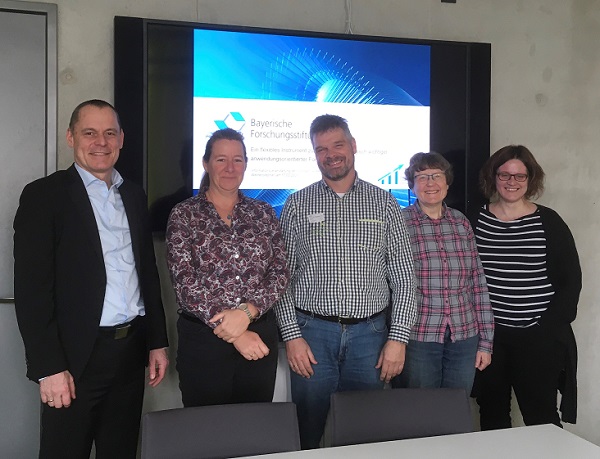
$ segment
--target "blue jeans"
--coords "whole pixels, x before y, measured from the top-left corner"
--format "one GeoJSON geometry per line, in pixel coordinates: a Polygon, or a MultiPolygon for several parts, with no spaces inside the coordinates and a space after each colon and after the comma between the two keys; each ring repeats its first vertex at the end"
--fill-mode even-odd
{"type": "Polygon", "coordinates": [[[303,338],[307,341],[317,362],[313,367],[314,375],[307,379],[291,371],[291,390],[293,402],[297,405],[300,436],[303,449],[317,448],[323,433],[330,404],[330,395],[336,391],[382,389],[384,384],[380,379],[380,370],[375,368],[382,348],[387,339],[387,330],[385,314],[355,325],[343,325],[314,318],[310,315],[297,312],[298,323],[301,329],[303,338]]]}
{"type": "Polygon", "coordinates": [[[450,338],[450,331],[447,327],[443,344],[432,342],[424,342],[413,340],[409,341],[406,352],[406,359],[403,372],[391,382],[393,387],[423,388],[464,388],[469,396],[475,376],[475,361],[480,337],[476,336],[460,341],[452,342],[450,338]]]}

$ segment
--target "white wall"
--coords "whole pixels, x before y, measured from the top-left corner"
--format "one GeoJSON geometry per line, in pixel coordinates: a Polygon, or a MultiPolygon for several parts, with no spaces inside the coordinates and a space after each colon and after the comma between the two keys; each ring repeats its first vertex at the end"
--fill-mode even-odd
{"type": "MultiPolygon", "coordinates": [[[[567,429],[600,445],[600,392],[595,385],[600,378],[600,311],[595,303],[600,294],[600,283],[596,281],[600,255],[599,171],[596,151],[600,144],[600,6],[599,0],[458,0],[456,4],[442,3],[438,0],[351,0],[353,32],[359,34],[486,42],[492,43],[492,92],[491,147],[493,151],[509,143],[523,143],[531,149],[547,172],[547,190],[540,202],[557,210],[571,227],[579,248],[584,274],[584,286],[575,328],[580,350],[579,385],[579,423],[567,429]]],[[[337,32],[345,31],[345,0],[58,0],[59,47],[59,168],[66,168],[73,161],[63,136],[71,110],[81,101],[94,97],[112,100],[112,22],[115,14],[165,19],[337,32]]],[[[171,395],[154,394],[154,403],[161,407],[179,402],[173,392],[176,382],[163,390],[171,395]]],[[[174,310],[171,293],[166,292],[170,316],[174,310]]]]}

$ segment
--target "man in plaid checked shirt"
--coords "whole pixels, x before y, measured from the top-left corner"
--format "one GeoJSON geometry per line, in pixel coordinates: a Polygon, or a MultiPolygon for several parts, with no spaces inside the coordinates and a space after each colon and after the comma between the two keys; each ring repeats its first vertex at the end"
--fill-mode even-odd
{"type": "Polygon", "coordinates": [[[416,317],[414,269],[409,239],[399,206],[391,194],[358,178],[354,165],[356,143],[349,130],[346,120],[336,115],[321,115],[311,123],[310,138],[323,179],[289,196],[282,212],[281,223],[288,254],[291,282],[287,291],[275,306],[279,327],[284,340],[291,372],[292,399],[297,405],[301,440],[303,449],[318,447],[329,408],[330,395],[335,391],[379,389],[402,371],[409,334],[416,317]],[[386,320],[388,305],[390,309],[389,329],[386,320]]]}

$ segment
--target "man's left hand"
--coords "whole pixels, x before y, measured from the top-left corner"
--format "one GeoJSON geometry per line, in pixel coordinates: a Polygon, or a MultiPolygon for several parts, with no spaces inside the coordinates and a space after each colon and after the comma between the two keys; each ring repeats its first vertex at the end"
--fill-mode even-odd
{"type": "Polygon", "coordinates": [[[166,373],[166,370],[169,364],[166,348],[161,348],[159,349],[154,349],[149,352],[149,385],[152,387],[156,387],[163,379],[166,373]]]}
{"type": "Polygon", "coordinates": [[[392,378],[400,374],[403,370],[405,358],[406,344],[398,341],[388,340],[382,349],[376,368],[381,370],[380,379],[388,384],[392,378]]]}

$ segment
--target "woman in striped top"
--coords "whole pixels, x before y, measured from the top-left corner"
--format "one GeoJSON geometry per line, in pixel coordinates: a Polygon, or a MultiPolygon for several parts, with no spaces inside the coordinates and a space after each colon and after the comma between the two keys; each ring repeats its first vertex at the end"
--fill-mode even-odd
{"type": "Polygon", "coordinates": [[[581,284],[581,270],[575,244],[569,228],[556,212],[531,201],[543,192],[544,172],[527,147],[510,145],[498,150],[485,164],[480,175],[480,182],[483,193],[493,201],[481,210],[475,227],[477,245],[485,273],[496,324],[493,349],[494,357],[492,364],[478,375],[475,390],[480,408],[481,426],[483,430],[510,427],[511,390],[513,388],[526,425],[551,423],[561,426],[557,408],[557,389],[562,391],[561,411],[563,421],[574,423],[576,418],[576,343],[570,323],[575,319],[581,284]]]}

